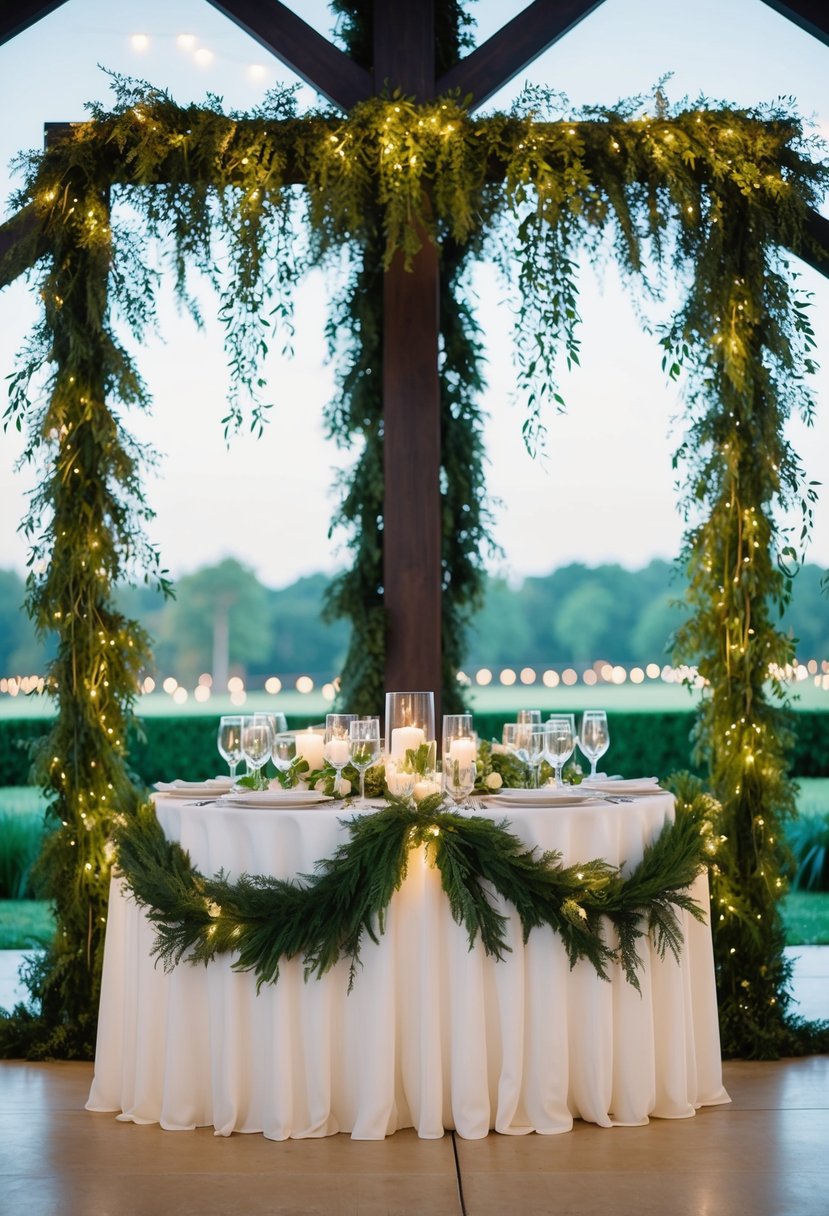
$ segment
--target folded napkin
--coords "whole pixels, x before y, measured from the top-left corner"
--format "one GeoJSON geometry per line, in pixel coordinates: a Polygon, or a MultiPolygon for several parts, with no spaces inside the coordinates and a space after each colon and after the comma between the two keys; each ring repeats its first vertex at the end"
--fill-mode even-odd
{"type": "Polygon", "coordinates": [[[659,779],[655,777],[644,777],[633,779],[614,779],[610,778],[602,779],[592,779],[584,781],[578,788],[586,791],[593,790],[611,793],[649,793],[662,792],[659,785],[659,779]]]}

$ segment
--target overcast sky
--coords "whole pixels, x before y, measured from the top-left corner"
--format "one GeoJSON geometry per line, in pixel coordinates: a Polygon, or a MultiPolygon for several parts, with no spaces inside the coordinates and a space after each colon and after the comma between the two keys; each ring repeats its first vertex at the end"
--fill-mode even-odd
{"type": "MultiPolygon", "coordinates": [[[[642,329],[612,267],[598,280],[588,268],[582,282],[583,364],[566,382],[567,415],[550,417],[551,457],[534,464],[522,449],[522,404],[514,400],[509,308],[490,269],[482,266],[474,282],[488,339],[487,438],[490,494],[498,501],[496,535],[506,555],[497,568],[512,578],[543,573],[571,561],[617,561],[634,569],[655,556],[672,558],[683,535],[670,457],[681,435],[681,401],[675,388],[664,385],[658,346],[642,329]]],[[[218,327],[211,322],[203,335],[177,313],[169,294],[162,299],[162,339],[149,341],[138,362],[155,396],[152,415],[129,418],[133,433],[162,452],[160,469],[148,479],[148,496],[157,513],[151,532],[174,576],[234,554],[274,587],[345,563],[341,537],[326,536],[337,499],[331,488],[337,470],[351,462],[325,439],[321,412],[333,392],[333,371],[325,363],[323,335],[327,288],[318,274],[298,291],[295,357],[268,363],[274,417],[263,440],[240,435],[227,450],[221,427],[227,378],[218,327]]],[[[108,84],[97,64],[165,86],[183,104],[219,93],[230,107],[248,109],[274,84],[295,79],[286,69],[203,0],[71,0],[0,50],[0,92],[5,120],[0,131],[0,204],[4,215],[15,180],[5,169],[17,150],[41,145],[44,122],[82,118],[84,101],[108,99],[108,84]],[[179,34],[196,35],[189,50],[178,45],[179,34]],[[148,36],[142,49],[130,39],[135,33],[148,36]]],[[[648,90],[666,73],[674,73],[666,88],[673,101],[688,95],[748,104],[790,95],[829,137],[829,50],[757,0],[608,0],[486,107],[506,106],[527,79],[566,92],[574,104],[605,103],[648,90]]],[[[14,434],[0,436],[0,568],[25,568],[26,549],[16,531],[36,471],[11,472],[21,444],[14,434]]],[[[824,354],[818,385],[818,422],[811,432],[793,422],[790,436],[813,478],[824,482],[829,455],[829,359],[824,354]]],[[[30,289],[20,281],[0,294],[0,375],[9,375],[34,313],[30,289]]],[[[803,288],[815,293],[814,315],[822,353],[829,344],[829,282],[801,266],[803,288]]],[[[481,39],[523,6],[506,0],[473,3],[481,39]]],[[[819,506],[809,559],[829,566],[829,489],[819,506]]],[[[290,7],[328,33],[327,5],[316,0],[296,0],[290,7]]]]}

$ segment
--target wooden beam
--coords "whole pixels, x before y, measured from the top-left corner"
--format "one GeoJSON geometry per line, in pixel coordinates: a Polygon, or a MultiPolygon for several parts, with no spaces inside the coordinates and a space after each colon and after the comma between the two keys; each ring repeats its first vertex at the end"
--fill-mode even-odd
{"type": "Polygon", "coordinates": [[[792,251],[805,262],[824,276],[829,278],[829,219],[812,209],[808,209],[805,226],[804,239],[799,248],[792,251]]]}
{"type": "Polygon", "coordinates": [[[472,95],[471,110],[480,107],[498,90],[600,5],[604,0],[536,0],[486,41],[445,73],[437,82],[436,90],[439,95],[459,88],[461,97],[472,95]]]}
{"type": "Polygon", "coordinates": [[[350,58],[278,0],[207,0],[216,8],[278,58],[327,99],[345,111],[371,95],[371,76],[350,58]]]}
{"type": "Polygon", "coordinates": [[[0,226],[0,290],[7,286],[32,267],[48,250],[41,234],[37,218],[32,207],[26,207],[0,226]]]}
{"type": "MultiPolygon", "coordinates": [[[[387,620],[386,689],[434,691],[438,728],[440,723],[441,659],[441,598],[440,391],[438,373],[439,325],[439,252],[424,234],[424,244],[408,272],[399,253],[384,276],[383,364],[384,450],[384,604],[387,620]]],[[[377,1],[374,10],[374,81],[377,91],[397,88],[423,102],[434,96],[434,0],[412,0],[398,7],[377,1]]]]}
{"type": "Polygon", "coordinates": [[[770,7],[825,44],[829,46],[829,8],[825,0],[762,0],[770,7]]]}
{"type": "Polygon", "coordinates": [[[430,100],[435,94],[435,41],[434,0],[406,0],[405,4],[396,5],[385,0],[374,0],[374,92],[378,95],[400,89],[405,95],[413,95],[418,102],[430,100]]]}
{"type": "Polygon", "coordinates": [[[14,0],[13,4],[8,2],[0,7],[0,44],[5,43],[38,22],[42,18],[63,5],[67,0],[14,0]]]}

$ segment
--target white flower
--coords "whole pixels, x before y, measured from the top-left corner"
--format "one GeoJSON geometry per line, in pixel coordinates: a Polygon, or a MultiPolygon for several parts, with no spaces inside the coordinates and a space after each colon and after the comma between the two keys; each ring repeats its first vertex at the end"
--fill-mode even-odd
{"type": "Polygon", "coordinates": [[[351,793],[352,789],[351,782],[347,779],[340,777],[337,781],[335,791],[336,795],[340,797],[346,797],[351,793]]]}
{"type": "Polygon", "coordinates": [[[492,772],[485,778],[485,783],[488,788],[492,790],[499,790],[503,785],[503,780],[500,774],[496,772],[492,772]]]}

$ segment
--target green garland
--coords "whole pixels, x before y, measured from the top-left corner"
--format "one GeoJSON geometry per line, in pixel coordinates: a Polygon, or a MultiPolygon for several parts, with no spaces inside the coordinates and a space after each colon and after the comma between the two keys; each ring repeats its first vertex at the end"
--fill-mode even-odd
{"type": "Polygon", "coordinates": [[[455,921],[466,928],[470,949],[479,938],[486,953],[500,960],[509,949],[505,934],[506,916],[493,905],[489,887],[518,911],[525,942],[533,928],[546,925],[562,938],[571,966],[586,958],[604,980],[612,963],[619,962],[628,981],[639,990],[637,943],[648,933],[662,958],[668,948],[678,959],[683,939],[676,910],[705,919],[687,891],[703,864],[704,839],[700,832],[702,799],[663,830],[628,876],[601,859],[564,867],[558,853],[530,850],[502,824],[480,817],[466,817],[441,809],[442,797],[436,794],[415,807],[390,797],[387,809],[346,821],[349,838],[330,859],[316,863],[316,874],[294,881],[245,874],[231,883],[221,873],[209,879],[197,871],[179,845],[166,839],[151,805],[144,805],[135,816],[120,818],[116,830],[118,863],[134,899],[145,908],[157,934],[154,952],[168,968],[181,962],[208,963],[219,954],[235,953],[234,969],[255,972],[259,986],[278,980],[281,959],[303,958],[306,977],[323,975],[342,958],[349,959],[352,986],[365,936],[377,943],[390,901],[405,879],[410,851],[425,845],[437,869],[455,921]],[[614,926],[619,946],[610,946],[601,929],[604,917],[614,926]]]}
{"type": "MultiPolygon", "coordinates": [[[[473,401],[480,374],[479,336],[457,288],[467,256],[484,247],[500,266],[515,312],[519,387],[527,403],[525,437],[531,450],[543,445],[546,414],[562,405],[562,369],[579,361],[576,261],[580,249],[599,260],[612,248],[629,282],[648,290],[647,267],[673,275],[686,295],[663,335],[666,368],[688,376],[690,435],[676,457],[685,474],[689,525],[685,553],[696,616],[678,642],[680,658],[698,665],[710,688],[698,736],[722,804],[713,884],[723,920],[715,922],[715,950],[728,1053],[773,1055],[791,1046],[777,897],[785,890],[782,824],[790,810],[785,704],[765,677],[791,653],[772,622],[772,610],[788,593],[776,560],[797,562],[795,547],[774,526],[774,509],[800,498],[808,532],[810,500],[796,459],[780,436],[792,409],[809,417],[812,328],[782,251],[801,248],[806,208],[818,206],[828,177],[798,119],[781,106],[744,110],[701,103],[670,109],[659,94],[651,113],[640,98],[612,109],[565,113],[552,95],[536,91],[511,113],[473,119],[452,96],[419,106],[402,97],[373,99],[343,118],[327,111],[296,117],[290,93],[275,93],[252,115],[224,114],[218,104],[181,107],[159,90],[115,78],[115,108],[93,107],[91,120],[25,164],[29,174],[14,203],[33,220],[26,237],[0,265],[1,284],[32,263],[43,312],[12,383],[5,423],[29,429],[26,456],[46,468],[26,529],[34,544],[28,603],[40,629],[58,632],[58,656],[48,675],[61,718],[41,752],[38,778],[52,795],[49,817],[60,830],[41,865],[46,892],[57,905],[59,930],[53,951],[32,990],[42,1000],[44,1037],[35,1050],[69,1055],[91,1052],[109,864],[105,849],[114,805],[131,812],[139,796],[127,779],[123,746],[147,641],[137,624],[117,617],[112,605],[112,584],[136,571],[167,586],[157,555],[145,541],[139,452],[119,422],[120,408],[148,403],[137,366],[114,334],[114,317],[123,318],[137,343],[154,320],[156,280],[146,246],[157,237],[168,255],[179,299],[198,315],[187,281],[194,270],[216,286],[233,380],[226,428],[265,423],[259,368],[275,321],[283,344],[291,344],[291,292],[309,254],[293,239],[302,204],[289,185],[302,179],[312,257],[325,260],[351,249],[358,271],[343,313],[345,358],[355,358],[355,392],[345,371],[329,424],[338,439],[363,434],[366,446],[344,495],[343,519],[355,532],[355,564],[332,597],[331,610],[349,614],[355,627],[342,687],[376,709],[385,639],[381,584],[379,397],[365,382],[380,345],[376,300],[382,269],[399,250],[410,259],[427,236],[442,246],[445,371],[442,387],[444,466],[444,651],[449,665],[462,651],[464,625],[479,596],[481,549],[488,537],[479,419],[473,401]],[[227,245],[226,271],[217,271],[216,240],[227,245]],[[118,207],[126,187],[132,211],[126,223],[118,207]],[[361,312],[356,289],[365,287],[374,302],[361,312]]],[[[465,34],[462,10],[449,0],[439,6],[447,63],[456,59],[465,34]]],[[[342,3],[356,54],[370,47],[367,5],[342,3]]]]}

